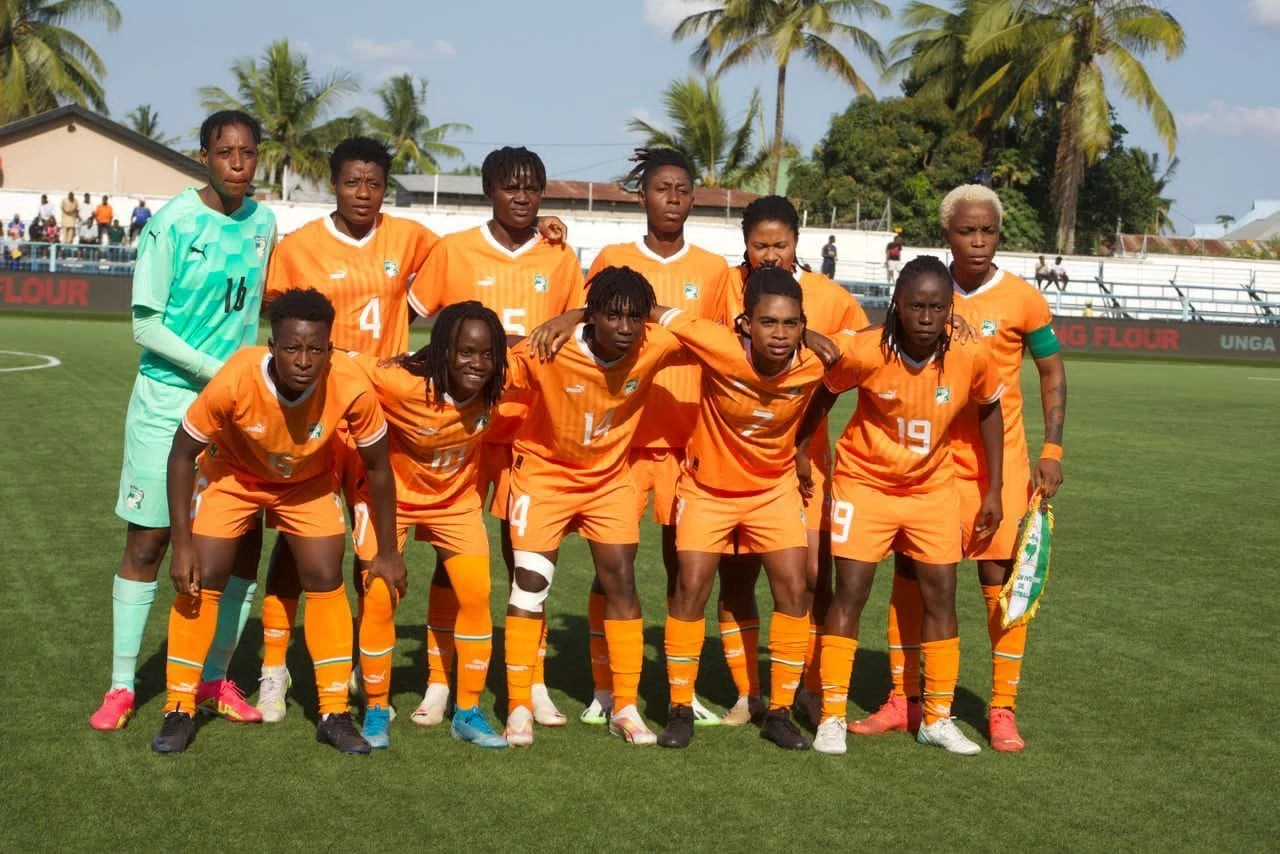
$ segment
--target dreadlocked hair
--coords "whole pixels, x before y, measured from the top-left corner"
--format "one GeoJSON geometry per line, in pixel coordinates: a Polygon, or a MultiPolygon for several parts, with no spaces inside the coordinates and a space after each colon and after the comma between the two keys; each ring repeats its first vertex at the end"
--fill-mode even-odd
{"type": "Polygon", "coordinates": [[[501,398],[505,382],[507,363],[506,334],[496,313],[477,301],[472,300],[451,304],[442,309],[436,318],[428,344],[397,362],[403,369],[416,376],[426,378],[430,383],[432,398],[436,404],[444,403],[451,352],[456,345],[458,336],[464,323],[471,320],[480,321],[487,326],[490,333],[494,372],[481,391],[486,410],[491,410],[501,398]]]}
{"type": "Polygon", "coordinates": [[[588,319],[614,310],[647,319],[657,301],[652,286],[644,276],[630,267],[609,266],[599,271],[587,284],[586,314],[588,319]]]}
{"type": "Polygon", "coordinates": [[[526,172],[540,191],[545,190],[547,179],[544,163],[537,154],[524,147],[513,147],[507,146],[490,152],[485,158],[481,166],[482,191],[488,197],[496,188],[526,172]]]}
{"type": "MultiPolygon", "coordinates": [[[[930,255],[922,255],[914,258],[903,266],[894,286],[890,305],[883,324],[881,346],[886,358],[894,358],[902,353],[901,346],[902,330],[898,312],[900,295],[904,288],[910,287],[927,276],[936,276],[946,283],[951,281],[950,270],[940,258],[930,255]]],[[[935,353],[940,369],[951,342],[951,321],[954,311],[954,302],[937,343],[935,353]]]]}
{"type": "Polygon", "coordinates": [[[695,177],[691,163],[685,155],[676,149],[668,147],[636,148],[630,161],[636,164],[620,182],[621,187],[628,192],[638,192],[645,189],[651,175],[661,167],[672,166],[682,169],[688,176],[691,185],[695,183],[695,177]]]}
{"type": "Polygon", "coordinates": [[[744,334],[743,325],[749,322],[761,298],[767,295],[783,296],[794,300],[801,306],[801,321],[807,324],[803,312],[803,291],[792,273],[781,268],[772,266],[765,266],[756,269],[749,274],[745,283],[743,295],[744,312],[736,319],[737,332],[744,334]]]}

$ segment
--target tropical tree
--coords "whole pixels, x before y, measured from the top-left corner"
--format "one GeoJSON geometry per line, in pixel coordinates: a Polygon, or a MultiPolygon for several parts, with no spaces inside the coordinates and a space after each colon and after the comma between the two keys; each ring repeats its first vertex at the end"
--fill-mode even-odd
{"type": "Polygon", "coordinates": [[[145,137],[165,145],[171,145],[175,140],[168,137],[162,133],[159,127],[159,117],[157,112],[153,110],[149,104],[144,104],[138,106],[125,117],[126,122],[131,129],[145,137]]]}
{"type": "Polygon", "coordinates": [[[1231,225],[1233,225],[1236,219],[1233,215],[1227,214],[1220,214],[1215,217],[1215,222],[1220,225],[1226,230],[1230,230],[1231,225]]]}
{"type": "Polygon", "coordinates": [[[719,87],[714,78],[691,76],[668,84],[663,96],[664,113],[670,125],[666,129],[638,118],[629,121],[627,130],[643,135],[646,146],[672,148],[681,152],[691,161],[700,184],[709,187],[738,187],[762,173],[766,164],[763,152],[753,146],[753,126],[761,111],[759,90],[753,92],[741,124],[732,124],[726,113],[719,87]]]}
{"type": "Polygon", "coordinates": [[[877,0],[722,0],[718,7],[686,16],[677,26],[673,34],[675,41],[698,35],[703,37],[691,56],[696,67],[705,72],[715,57],[721,56],[716,74],[753,60],[771,61],[776,69],[776,98],[774,124],[769,161],[769,192],[776,191],[784,137],[785,94],[787,71],[793,56],[802,56],[850,85],[859,96],[871,96],[871,88],[832,39],[849,41],[879,69],[885,65],[885,54],[876,39],[866,31],[841,19],[848,16],[885,18],[890,14],[887,6],[877,0]]]}
{"type": "Polygon", "coordinates": [[[118,6],[110,0],[6,0],[0,3],[0,123],[31,116],[69,102],[81,104],[106,114],[107,108],[101,81],[106,75],[105,65],[91,46],[65,24],[77,20],[103,23],[111,33],[118,29],[122,18],[118,6]]]}
{"type": "Polygon", "coordinates": [[[219,87],[203,87],[198,91],[205,110],[241,109],[258,118],[263,123],[263,140],[259,148],[259,161],[271,182],[281,185],[283,198],[289,199],[291,173],[322,181],[328,174],[327,156],[333,137],[350,126],[350,118],[337,119],[337,126],[326,126],[323,120],[341,97],[358,90],[356,79],[345,71],[337,71],[319,80],[311,73],[305,56],[292,51],[287,38],[270,43],[260,59],[238,59],[230,67],[236,83],[234,95],[219,87]]]}
{"type": "Polygon", "coordinates": [[[381,106],[381,114],[376,114],[362,107],[354,113],[364,124],[370,135],[385,143],[392,151],[392,170],[396,172],[429,173],[440,173],[440,160],[462,158],[462,150],[444,141],[449,134],[471,132],[471,126],[461,123],[446,123],[432,127],[426,114],[427,80],[404,73],[391,78],[376,90],[381,106]]]}
{"type": "Polygon", "coordinates": [[[1181,55],[1185,45],[1184,31],[1176,19],[1157,4],[1128,0],[981,0],[968,38],[965,62],[973,68],[995,60],[1000,65],[976,86],[963,108],[974,105],[1013,79],[1018,82],[1010,97],[997,105],[996,123],[1027,115],[1038,108],[1057,107],[1061,123],[1054,161],[1050,195],[1056,217],[1056,245],[1067,252],[1074,251],[1079,190],[1087,168],[1110,149],[1113,128],[1107,90],[1108,75],[1124,95],[1144,106],[1172,156],[1177,136],[1175,120],[1138,57],[1159,49],[1168,60],[1181,55]]]}

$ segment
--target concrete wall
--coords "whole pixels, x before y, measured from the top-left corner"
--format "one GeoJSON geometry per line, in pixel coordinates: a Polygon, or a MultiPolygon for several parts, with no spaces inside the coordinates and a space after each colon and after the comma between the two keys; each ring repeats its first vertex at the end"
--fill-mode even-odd
{"type": "MultiPolygon", "coordinates": [[[[92,193],[96,204],[103,194],[132,198],[167,199],[195,182],[191,176],[101,133],[96,128],[70,120],[19,140],[6,143],[3,148],[6,195],[12,190],[26,190],[48,194],[55,202],[70,190],[92,193]]],[[[124,199],[112,199],[119,215],[124,199]]],[[[4,204],[5,220],[11,219],[13,212],[4,204]]],[[[31,213],[23,212],[24,219],[29,219],[35,208],[31,207],[31,213]]]]}

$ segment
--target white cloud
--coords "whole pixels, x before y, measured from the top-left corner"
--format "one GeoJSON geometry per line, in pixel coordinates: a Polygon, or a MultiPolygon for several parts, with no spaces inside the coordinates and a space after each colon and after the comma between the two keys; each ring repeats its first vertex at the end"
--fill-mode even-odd
{"type": "Polygon", "coordinates": [[[433,42],[432,50],[437,56],[445,58],[451,58],[457,55],[457,48],[451,43],[443,39],[438,39],[433,42]]]}
{"type": "Polygon", "coordinates": [[[668,36],[682,20],[689,15],[715,8],[722,4],[701,0],[644,0],[644,16],[647,22],[668,36]]]}
{"type": "Polygon", "coordinates": [[[421,58],[421,52],[412,41],[407,39],[391,42],[381,43],[366,37],[355,37],[349,44],[350,55],[360,62],[383,63],[403,63],[421,58]]]}
{"type": "Polygon", "coordinates": [[[1177,118],[1182,129],[1201,131],[1219,136],[1262,139],[1280,143],[1280,106],[1231,106],[1219,101],[1213,101],[1207,111],[1185,114],[1177,118]]]}
{"type": "Polygon", "coordinates": [[[1249,7],[1253,21],[1264,27],[1280,29],[1280,0],[1250,0],[1249,7]]]}

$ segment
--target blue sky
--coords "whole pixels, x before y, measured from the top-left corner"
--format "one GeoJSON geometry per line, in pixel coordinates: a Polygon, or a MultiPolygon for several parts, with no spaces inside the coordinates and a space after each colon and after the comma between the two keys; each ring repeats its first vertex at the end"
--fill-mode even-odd
{"type": "MultiPolygon", "coordinates": [[[[202,85],[232,86],[228,67],[234,58],[259,55],[270,40],[285,36],[307,53],[315,71],[343,68],[358,75],[365,91],[350,101],[371,106],[371,90],[391,74],[406,71],[429,78],[428,114],[433,122],[466,122],[474,131],[455,140],[473,163],[498,144],[528,144],[542,155],[553,177],[606,180],[618,174],[636,138],[623,129],[633,115],[661,121],[661,91],[670,80],[688,73],[692,43],[672,43],[670,29],[699,0],[544,0],[534,3],[493,0],[459,3],[372,0],[356,5],[335,0],[310,0],[306,5],[227,0],[215,5],[153,0],[117,0],[125,20],[114,35],[82,24],[79,29],[98,49],[108,67],[106,86],[111,114],[120,118],[140,103],[150,103],[168,134],[186,136],[203,118],[196,91],[202,85]]],[[[1180,166],[1172,186],[1175,224],[1181,234],[1223,212],[1241,216],[1255,198],[1280,198],[1280,87],[1280,0],[1168,0],[1165,4],[1187,30],[1188,49],[1178,62],[1148,59],[1148,70],[1178,119],[1180,166]]],[[[832,115],[845,109],[852,92],[801,61],[788,71],[786,134],[806,151],[821,139],[832,115]]],[[[730,71],[721,83],[731,103],[743,111],[752,88],[759,85],[772,117],[773,71],[762,64],[730,71]]],[[[1148,119],[1114,93],[1132,144],[1165,153],[1148,119]]],[[[863,22],[885,44],[901,31],[893,20],[863,22]]],[[[874,81],[879,95],[898,94],[896,84],[874,81]]],[[[854,55],[854,63],[874,78],[866,61],[854,55]]],[[[905,0],[888,0],[896,14],[905,0]]]]}

